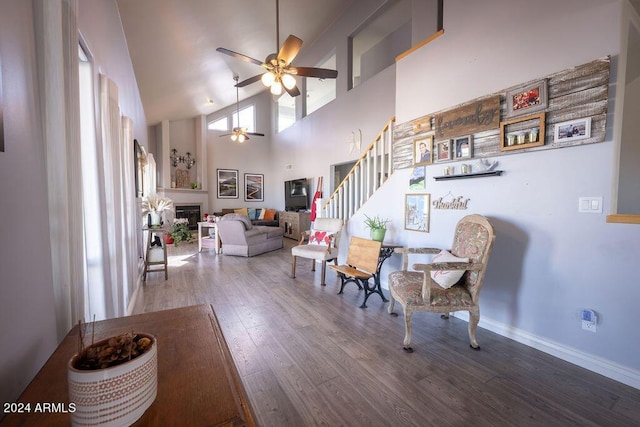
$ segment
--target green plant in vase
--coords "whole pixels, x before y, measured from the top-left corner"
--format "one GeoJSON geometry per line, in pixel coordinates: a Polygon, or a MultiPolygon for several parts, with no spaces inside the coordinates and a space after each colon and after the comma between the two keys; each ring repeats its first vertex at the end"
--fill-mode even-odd
{"type": "Polygon", "coordinates": [[[386,226],[390,219],[383,219],[377,215],[372,218],[365,214],[365,219],[364,223],[366,228],[370,229],[371,240],[383,242],[387,227],[386,226]]]}
{"type": "Polygon", "coordinates": [[[171,230],[168,234],[173,240],[176,247],[182,241],[189,243],[193,241],[194,237],[192,232],[189,228],[188,224],[188,220],[185,218],[179,218],[174,220],[171,230]]]}

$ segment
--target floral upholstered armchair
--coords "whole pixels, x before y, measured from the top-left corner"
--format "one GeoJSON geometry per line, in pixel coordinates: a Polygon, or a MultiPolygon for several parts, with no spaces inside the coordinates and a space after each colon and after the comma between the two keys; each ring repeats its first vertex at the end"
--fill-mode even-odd
{"type": "Polygon", "coordinates": [[[480,349],[476,336],[476,330],[479,320],[479,295],[485,275],[488,261],[495,239],[494,229],[485,217],[476,214],[463,217],[456,226],[453,242],[450,252],[432,248],[399,248],[394,251],[403,254],[403,266],[401,271],[396,271],[389,274],[389,289],[391,296],[388,312],[393,315],[398,315],[393,311],[395,300],[403,307],[405,318],[405,327],[404,350],[411,353],[411,318],[414,311],[425,311],[443,313],[441,318],[448,318],[450,312],[467,310],[470,314],[468,328],[470,344],[473,349],[480,349]],[[408,270],[409,256],[416,254],[428,254],[435,255],[431,264],[415,264],[411,267],[416,271],[408,270]]]}

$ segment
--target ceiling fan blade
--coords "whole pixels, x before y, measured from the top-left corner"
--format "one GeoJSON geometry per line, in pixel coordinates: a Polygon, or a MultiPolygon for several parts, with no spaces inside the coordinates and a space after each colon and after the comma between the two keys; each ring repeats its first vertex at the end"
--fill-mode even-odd
{"type": "Polygon", "coordinates": [[[235,86],[238,87],[244,87],[251,84],[256,82],[260,80],[262,76],[262,74],[259,74],[236,84],[235,86]]]}
{"type": "Polygon", "coordinates": [[[219,137],[223,137],[232,135],[232,133],[226,133],[228,134],[223,134],[219,135],[219,137]]]}
{"type": "Polygon", "coordinates": [[[280,49],[277,58],[284,61],[286,65],[290,64],[296,56],[300,50],[302,45],[303,41],[297,37],[293,35],[289,35],[280,49]]]}
{"type": "Polygon", "coordinates": [[[262,133],[252,132],[245,132],[246,135],[260,136],[264,136],[266,135],[262,133]]]}
{"type": "Polygon", "coordinates": [[[247,62],[262,66],[263,62],[239,53],[229,50],[225,48],[220,47],[216,49],[217,51],[247,62]]]}
{"type": "Polygon", "coordinates": [[[293,89],[287,89],[283,84],[283,87],[288,94],[292,97],[296,97],[296,96],[300,95],[300,92],[298,88],[297,89],[297,85],[292,88],[293,89]]]}
{"type": "Polygon", "coordinates": [[[300,76],[305,77],[328,78],[337,78],[338,73],[337,70],[326,69],[322,68],[306,67],[292,67],[289,69],[291,73],[300,76]]]}

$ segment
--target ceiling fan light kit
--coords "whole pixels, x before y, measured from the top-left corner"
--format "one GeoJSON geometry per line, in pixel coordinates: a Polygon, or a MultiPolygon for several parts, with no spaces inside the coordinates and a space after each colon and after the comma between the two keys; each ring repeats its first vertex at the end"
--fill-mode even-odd
{"type": "Polygon", "coordinates": [[[240,77],[235,74],[233,78],[236,83],[236,115],[238,123],[238,126],[233,128],[230,134],[226,134],[220,135],[221,137],[226,136],[230,136],[231,141],[235,142],[242,143],[250,139],[248,135],[262,136],[266,136],[262,133],[252,132],[248,132],[246,128],[240,126],[240,119],[239,96],[239,86],[237,83],[240,77]]]}
{"type": "Polygon", "coordinates": [[[279,1],[276,0],[276,42],[279,49],[278,54],[269,54],[266,58],[264,62],[258,60],[222,47],[216,48],[217,51],[244,61],[261,66],[268,71],[264,73],[250,78],[236,84],[236,87],[243,87],[259,80],[267,87],[269,87],[272,94],[278,96],[282,94],[284,88],[289,95],[293,97],[300,95],[300,92],[296,85],[296,80],[293,76],[312,77],[323,79],[330,78],[337,78],[337,71],[328,69],[309,67],[291,67],[291,63],[297,55],[303,43],[301,39],[293,35],[289,35],[281,47],[279,45],[279,1]]]}

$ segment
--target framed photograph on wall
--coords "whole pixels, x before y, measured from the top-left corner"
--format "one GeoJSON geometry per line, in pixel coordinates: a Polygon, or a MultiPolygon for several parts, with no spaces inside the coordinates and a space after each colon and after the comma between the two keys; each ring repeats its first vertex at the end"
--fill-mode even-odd
{"type": "Polygon", "coordinates": [[[245,201],[260,202],[264,201],[264,174],[256,174],[244,173],[245,191],[245,201]]]}
{"type": "Polygon", "coordinates": [[[467,135],[460,137],[454,138],[452,147],[454,151],[454,157],[456,160],[463,159],[468,159],[472,158],[473,148],[473,135],[467,135]]]}
{"type": "Polygon", "coordinates": [[[416,166],[413,170],[410,180],[409,187],[410,190],[425,190],[425,166],[416,166]]]}
{"type": "Polygon", "coordinates": [[[508,151],[522,149],[544,145],[545,139],[545,112],[520,117],[504,121],[500,123],[500,151],[508,151]]]}
{"type": "Polygon", "coordinates": [[[559,123],[555,124],[554,131],[554,142],[566,142],[586,139],[591,137],[591,116],[586,118],[583,118],[559,123]]]}
{"type": "Polygon", "coordinates": [[[414,165],[424,165],[432,163],[433,141],[433,136],[427,136],[423,137],[414,139],[413,143],[414,157],[414,165]]]}
{"type": "Polygon", "coordinates": [[[434,160],[435,162],[439,162],[448,161],[452,159],[452,149],[451,151],[452,140],[442,140],[444,141],[439,141],[435,143],[435,147],[434,160]]]}
{"type": "Polygon", "coordinates": [[[430,212],[430,193],[410,193],[405,195],[405,209],[404,228],[408,230],[424,232],[429,232],[430,212]]]}
{"type": "Polygon", "coordinates": [[[238,170],[226,169],[217,169],[217,198],[223,199],[226,198],[238,198],[238,170]]]}
{"type": "Polygon", "coordinates": [[[544,79],[534,83],[515,88],[506,92],[506,105],[507,103],[506,117],[513,117],[525,114],[529,114],[546,109],[548,104],[547,93],[547,81],[544,79]]]}

